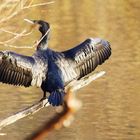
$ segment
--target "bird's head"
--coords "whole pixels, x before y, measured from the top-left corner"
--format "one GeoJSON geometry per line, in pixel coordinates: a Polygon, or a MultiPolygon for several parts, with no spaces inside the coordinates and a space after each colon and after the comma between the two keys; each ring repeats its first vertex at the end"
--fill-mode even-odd
{"type": "Polygon", "coordinates": [[[33,24],[34,25],[38,25],[39,27],[39,31],[43,34],[41,35],[45,35],[47,31],[48,32],[50,30],[50,26],[48,22],[41,20],[35,20],[23,19],[29,23],[33,24]]]}
{"type": "Polygon", "coordinates": [[[45,35],[47,32],[48,31],[50,30],[50,26],[49,23],[41,20],[33,20],[34,24],[40,25],[39,26],[39,31],[43,34],[41,35],[45,35]]]}
{"type": "Polygon", "coordinates": [[[23,19],[29,23],[31,23],[31,24],[39,27],[39,31],[43,34],[42,35],[41,39],[40,44],[47,44],[48,39],[49,41],[50,33],[50,26],[48,22],[41,20],[35,20],[23,19]]]}

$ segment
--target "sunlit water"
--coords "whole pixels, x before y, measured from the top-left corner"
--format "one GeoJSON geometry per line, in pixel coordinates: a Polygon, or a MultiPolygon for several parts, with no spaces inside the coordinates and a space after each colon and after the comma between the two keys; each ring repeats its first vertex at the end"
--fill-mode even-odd
{"type": "MultiPolygon", "coordinates": [[[[140,16],[139,18],[140,13],[139,0],[60,0],[56,0],[55,3],[47,6],[38,7],[25,10],[7,22],[1,23],[2,28],[16,32],[20,32],[30,26],[22,20],[25,18],[34,19],[42,19],[48,21],[51,25],[52,32],[51,33],[50,48],[61,51],[73,47],[84,40],[89,37],[100,37],[109,40],[112,48],[112,57],[105,63],[96,69],[96,71],[105,70],[107,74],[83,89],[77,92],[78,98],[83,102],[83,106],[80,111],[76,113],[75,120],[69,128],[64,128],[58,131],[51,133],[46,140],[122,140],[140,140],[140,69],[140,54],[139,56],[140,48],[140,16]]],[[[4,118],[19,110],[20,110],[30,105],[41,98],[42,94],[41,90],[34,87],[28,88],[8,86],[0,84],[0,119],[4,118]]],[[[22,140],[35,130],[42,126],[44,122],[51,119],[55,113],[55,108],[49,107],[33,115],[23,119],[3,129],[1,132],[6,133],[6,136],[0,136],[0,140],[22,140]]],[[[39,35],[37,31],[33,31],[35,32],[25,38],[21,38],[13,44],[18,46],[27,45],[31,45],[34,41],[38,39],[39,35]]],[[[1,50],[12,50],[19,53],[31,55],[35,49],[19,49],[4,47],[0,45],[1,50]]],[[[11,36],[5,32],[0,32],[0,41],[8,40],[11,36]]],[[[42,2],[38,0],[37,2],[42,2]]]]}

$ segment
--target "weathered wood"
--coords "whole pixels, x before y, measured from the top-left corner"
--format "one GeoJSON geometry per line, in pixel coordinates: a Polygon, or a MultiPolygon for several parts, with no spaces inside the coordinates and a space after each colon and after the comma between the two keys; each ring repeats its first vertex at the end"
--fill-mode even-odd
{"type": "Polygon", "coordinates": [[[5,119],[0,121],[0,129],[2,129],[2,128],[15,122],[18,120],[23,118],[38,111],[42,108],[46,106],[46,107],[49,106],[48,100],[47,99],[43,99],[45,100],[39,101],[31,106],[22,110],[22,111],[17,112],[14,114],[10,116],[5,119]]]}
{"type": "MultiPolygon", "coordinates": [[[[0,129],[1,129],[15,122],[20,119],[25,117],[31,114],[34,114],[35,113],[44,107],[46,107],[50,105],[48,102],[48,99],[43,99],[45,100],[41,100],[29,107],[24,109],[23,110],[16,113],[12,115],[11,116],[4,119],[0,121],[0,129]]],[[[69,89],[72,91],[76,91],[76,90],[80,89],[85,86],[92,82],[94,80],[95,80],[100,77],[104,75],[105,73],[104,71],[100,71],[102,72],[91,73],[88,75],[84,77],[77,81],[76,80],[71,82],[68,86],[65,87],[66,91],[69,89]]]]}

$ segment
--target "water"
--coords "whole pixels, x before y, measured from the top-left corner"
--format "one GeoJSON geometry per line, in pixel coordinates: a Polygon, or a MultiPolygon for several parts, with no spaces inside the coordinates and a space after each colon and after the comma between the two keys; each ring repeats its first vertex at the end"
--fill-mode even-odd
{"type": "MultiPolygon", "coordinates": [[[[140,104],[139,106],[140,98],[140,85],[139,87],[140,79],[140,54],[139,56],[140,48],[140,41],[139,39],[140,35],[139,0],[104,0],[106,1],[98,0],[56,0],[55,3],[47,6],[32,8],[21,11],[18,15],[7,22],[2,23],[0,27],[15,32],[21,32],[24,28],[28,29],[29,25],[23,21],[24,18],[35,19],[42,19],[47,21],[51,24],[52,34],[51,32],[50,48],[61,51],[73,47],[84,40],[89,37],[99,37],[107,39],[111,43],[112,51],[112,56],[106,63],[99,67],[98,67],[96,71],[104,70],[108,73],[101,78],[95,81],[83,89],[79,90],[77,93],[78,98],[83,102],[83,106],[79,112],[75,116],[75,120],[69,128],[64,128],[58,131],[55,131],[50,134],[46,140],[86,140],[84,139],[93,140],[140,140],[140,104]]],[[[0,118],[4,118],[19,110],[28,106],[42,97],[41,90],[34,87],[28,88],[10,86],[0,84],[0,118]]],[[[23,119],[5,128],[1,131],[8,134],[5,136],[0,136],[1,140],[9,139],[12,140],[22,140],[32,132],[37,129],[47,120],[50,120],[55,113],[55,108],[49,107],[33,115],[23,119]]],[[[33,33],[25,38],[21,38],[12,44],[19,46],[26,45],[31,45],[34,41],[38,39],[39,35],[36,28],[33,33]]],[[[0,49],[3,50],[12,50],[21,53],[31,55],[34,51],[34,49],[20,49],[5,47],[1,44],[0,49]]],[[[0,32],[0,41],[7,40],[12,36],[7,33],[0,32]]],[[[37,0],[33,3],[44,2],[37,0]]]]}

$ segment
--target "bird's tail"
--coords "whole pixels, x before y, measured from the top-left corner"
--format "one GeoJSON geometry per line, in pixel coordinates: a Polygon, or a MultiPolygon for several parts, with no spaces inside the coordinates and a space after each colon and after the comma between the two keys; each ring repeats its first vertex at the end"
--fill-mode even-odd
{"type": "Polygon", "coordinates": [[[64,91],[54,90],[56,91],[51,92],[49,97],[48,100],[49,103],[54,106],[58,106],[63,104],[64,98],[64,94],[65,96],[64,91]]]}

